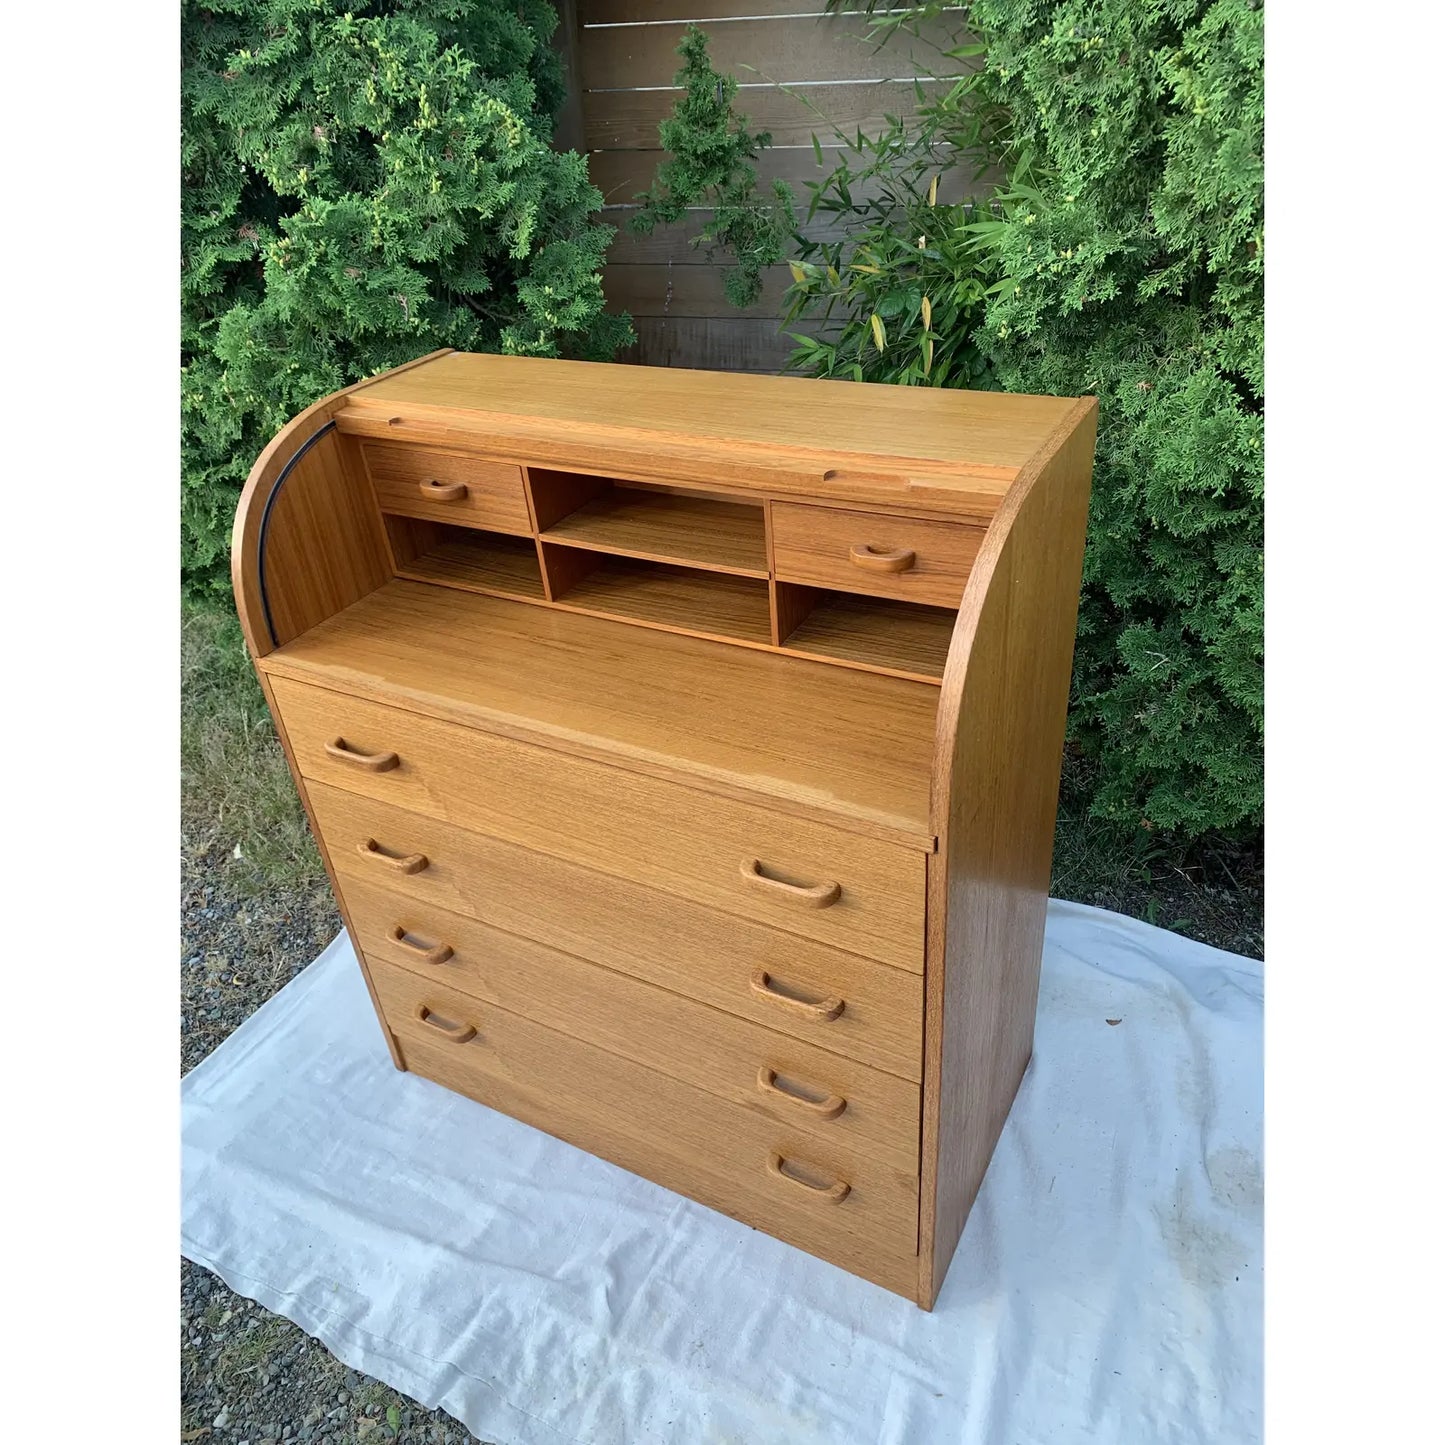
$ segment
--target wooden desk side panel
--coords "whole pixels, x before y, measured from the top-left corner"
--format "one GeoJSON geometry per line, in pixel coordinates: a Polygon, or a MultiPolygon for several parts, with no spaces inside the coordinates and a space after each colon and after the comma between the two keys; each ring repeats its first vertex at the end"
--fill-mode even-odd
{"type": "Polygon", "coordinates": [[[449,353],[444,349],[325,397],[283,427],[258,457],[241,492],[232,532],[231,569],[234,596],[245,639],[253,657],[261,657],[380,586],[393,575],[389,555],[353,439],[335,430],[322,437],[286,472],[294,457],[344,409],[349,396],[377,382],[449,353]],[[261,576],[261,537],[268,507],[265,593],[277,635],[267,626],[261,576]],[[284,474],[284,488],[272,498],[284,474]]]}
{"type": "MultiPolygon", "coordinates": [[[[300,449],[332,420],[350,394],[381,378],[374,377],[320,400],[284,426],[258,457],[242,490],[233,526],[231,558],[233,593],[245,641],[254,661],[383,584],[393,573],[370,490],[355,484],[364,479],[354,440],[334,431],[317,441],[286,477],[287,490],[273,505],[267,545],[267,590],[277,634],[274,640],[266,620],[260,565],[261,527],[275,487],[300,449]]],[[[257,667],[258,679],[345,925],[351,938],[394,1065],[404,1068],[398,1045],[387,1025],[354,928],[346,910],[337,875],[322,838],[268,676],[257,667]]],[[[443,349],[396,369],[401,372],[448,353],[443,349]]]]}
{"type": "Polygon", "coordinates": [[[1031,1054],[1097,420],[1096,400],[1082,399],[1010,490],[987,536],[963,597],[941,689],[932,806],[939,851],[929,860],[919,1304],[932,1308],[1031,1054]]]}

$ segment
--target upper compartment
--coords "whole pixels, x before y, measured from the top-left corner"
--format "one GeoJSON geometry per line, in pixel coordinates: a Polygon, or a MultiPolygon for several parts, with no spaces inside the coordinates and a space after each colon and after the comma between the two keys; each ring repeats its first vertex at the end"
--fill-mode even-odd
{"type": "Polygon", "coordinates": [[[726,456],[728,490],[751,487],[775,495],[858,501],[960,515],[986,523],[1018,472],[1069,414],[1072,403],[1065,399],[523,358],[450,353],[353,390],[336,416],[340,430],[367,437],[417,440],[501,457],[523,454],[534,464],[716,488],[719,455],[726,456]]]}

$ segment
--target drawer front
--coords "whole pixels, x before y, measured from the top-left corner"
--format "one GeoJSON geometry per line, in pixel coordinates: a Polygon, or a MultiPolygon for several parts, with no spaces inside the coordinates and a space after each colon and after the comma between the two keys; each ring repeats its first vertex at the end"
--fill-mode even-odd
{"type": "Polygon", "coordinates": [[[521,535],[532,533],[520,466],[446,452],[409,446],[364,443],[362,449],[378,502],[383,511],[435,521],[521,535]]]}
{"type": "MultiPolygon", "coordinates": [[[[918,1085],[573,956],[403,895],[348,880],[344,887],[348,912],[369,962],[404,967],[429,984],[439,984],[529,1018],[688,1083],[784,1125],[885,1158],[909,1172],[917,1172],[920,1108],[918,1085]]],[[[669,900],[658,898],[658,908],[665,911],[669,900]]]]}
{"type": "Polygon", "coordinates": [[[879,513],[773,502],[771,511],[775,572],[779,580],[934,605],[958,608],[967,578],[986,530],[958,523],[923,520],[879,513]]]}
{"type": "Polygon", "coordinates": [[[388,1025],[409,1069],[855,1272],[910,1296],[915,1290],[918,1201],[916,1176],[842,1144],[830,1144],[536,1022],[380,963],[371,970],[388,1025]]]}
{"type": "Polygon", "coordinates": [[[582,864],[916,972],[923,970],[924,853],[663,781],[282,678],[272,678],[273,692],[302,775],[582,864]],[[336,756],[338,740],[352,756],[336,756]]]}
{"type": "MultiPolygon", "coordinates": [[[[464,916],[646,980],[798,1040],[916,1082],[921,1079],[922,978],[912,974],[556,858],[319,783],[310,785],[309,799],[354,920],[357,916],[354,898],[382,887],[389,902],[464,916]],[[413,874],[397,874],[356,845],[374,837],[396,856],[426,856],[427,867],[413,874]]],[[[375,946],[375,917],[370,917],[360,947],[375,946]]]]}

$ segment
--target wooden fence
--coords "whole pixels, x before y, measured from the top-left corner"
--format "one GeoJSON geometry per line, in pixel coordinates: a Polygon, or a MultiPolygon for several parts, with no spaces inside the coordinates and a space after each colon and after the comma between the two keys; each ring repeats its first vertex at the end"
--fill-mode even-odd
{"type": "MultiPolygon", "coordinates": [[[[707,211],[645,236],[628,231],[637,193],[649,185],[661,158],[657,130],[679,94],[672,81],[681,63],[675,50],[689,21],[708,32],[714,65],[740,81],[736,104],[754,130],[771,131],[773,142],[757,165],[761,181],[788,180],[805,213],[808,180],[821,180],[841,153],[830,141],[835,129],[876,135],[887,115],[908,116],[916,112],[916,77],[930,94],[938,84],[927,77],[957,66],[941,58],[940,48],[959,44],[959,26],[947,22],[917,39],[900,33],[880,47],[861,12],[828,15],[823,0],[566,0],[559,39],[569,67],[569,109],[559,120],[558,143],[587,150],[591,177],[605,195],[605,220],[618,227],[603,276],[610,309],[631,312],[639,343],[626,358],[645,364],[768,372],[779,370],[794,344],[780,331],[780,299],[789,279],[786,265],[772,268],[757,304],[742,311],[727,305],[722,290],[723,256],[710,262],[705,249],[692,245],[707,211]],[[812,141],[818,135],[825,169],[820,170],[812,141]]],[[[821,217],[804,230],[809,236],[836,236],[836,223],[821,217]]]]}

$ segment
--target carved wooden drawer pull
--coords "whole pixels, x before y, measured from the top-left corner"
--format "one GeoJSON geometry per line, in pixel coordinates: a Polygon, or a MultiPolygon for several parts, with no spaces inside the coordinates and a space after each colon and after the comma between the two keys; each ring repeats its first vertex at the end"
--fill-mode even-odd
{"type": "Polygon", "coordinates": [[[819,1201],[834,1204],[842,1203],[850,1193],[850,1185],[842,1180],[835,1180],[829,1185],[814,1184],[794,1171],[795,1167],[779,1153],[773,1151],[768,1160],[768,1173],[807,1193],[819,1201]]]}
{"type": "Polygon", "coordinates": [[[370,859],[394,872],[406,875],[413,875],[426,869],[429,865],[429,859],[423,854],[415,854],[399,856],[385,852],[375,839],[368,839],[357,844],[357,850],[360,855],[370,859]]]}
{"type": "Polygon", "coordinates": [[[822,1120],[830,1120],[839,1116],[846,1108],[847,1102],[843,1097],[818,1091],[812,1091],[787,1079],[780,1080],[779,1075],[771,1068],[764,1066],[759,1069],[757,1080],[759,1090],[768,1095],[780,1097],[822,1120]]]}
{"type": "Polygon", "coordinates": [[[387,941],[395,943],[422,962],[436,966],[444,964],[454,956],[454,950],[449,944],[441,943],[430,946],[412,938],[401,925],[396,925],[389,932],[387,941]]]}
{"type": "Polygon", "coordinates": [[[459,1044],[468,1042],[476,1036],[478,1030],[473,1026],[453,1021],[435,1013],[427,1006],[423,1004],[418,1007],[416,1015],[419,1021],[435,1032],[451,1042],[459,1044]]]}
{"type": "Polygon", "coordinates": [[[821,1022],[832,1021],[842,1014],[845,1004],[843,998],[827,997],[820,1000],[810,1000],[782,990],[765,970],[758,968],[751,974],[750,987],[753,993],[764,997],[776,1004],[821,1022]]]}
{"type": "Polygon", "coordinates": [[[761,860],[745,858],[740,863],[740,875],[749,886],[778,898],[785,898],[807,907],[826,908],[837,902],[841,894],[841,885],[835,881],[825,881],[812,886],[799,885],[768,877],[763,874],[761,860]]]}
{"type": "Polygon", "coordinates": [[[338,737],[325,745],[325,750],[329,757],[346,762],[370,772],[381,773],[395,769],[400,763],[399,755],[395,752],[361,753],[348,746],[344,738],[338,737]]]}
{"type": "Polygon", "coordinates": [[[427,479],[419,482],[419,490],[422,496],[434,501],[446,502],[463,500],[468,494],[467,484],[456,482],[446,482],[436,479],[427,479]]]}
{"type": "Polygon", "coordinates": [[[915,551],[908,549],[899,549],[892,551],[879,551],[867,544],[854,544],[850,549],[850,558],[854,565],[869,571],[888,573],[900,573],[912,569],[917,561],[915,551]]]}

